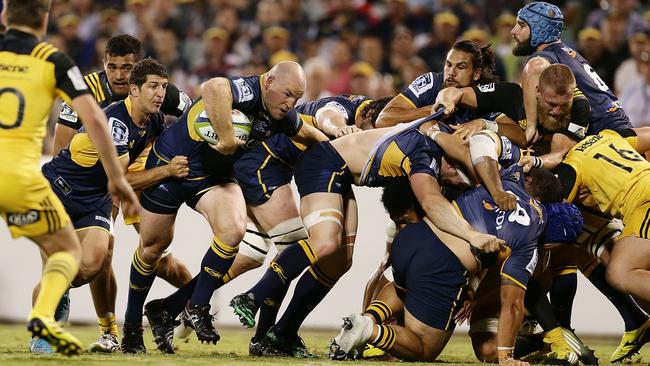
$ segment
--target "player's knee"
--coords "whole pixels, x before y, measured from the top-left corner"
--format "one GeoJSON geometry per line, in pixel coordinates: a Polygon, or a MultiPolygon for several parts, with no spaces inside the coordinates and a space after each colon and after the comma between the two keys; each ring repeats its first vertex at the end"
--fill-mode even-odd
{"type": "Polygon", "coordinates": [[[247,220],[236,217],[231,217],[227,223],[220,224],[217,228],[213,228],[213,233],[221,242],[231,246],[238,245],[244,238],[246,231],[246,224],[247,220]]]}
{"type": "Polygon", "coordinates": [[[484,362],[496,362],[498,359],[497,352],[495,335],[491,334],[488,336],[482,336],[479,334],[471,336],[473,349],[476,357],[479,361],[484,362]]]}
{"type": "Polygon", "coordinates": [[[628,292],[626,277],[627,277],[628,269],[624,266],[619,263],[610,263],[606,268],[606,279],[609,284],[620,291],[624,292],[628,292]]]}

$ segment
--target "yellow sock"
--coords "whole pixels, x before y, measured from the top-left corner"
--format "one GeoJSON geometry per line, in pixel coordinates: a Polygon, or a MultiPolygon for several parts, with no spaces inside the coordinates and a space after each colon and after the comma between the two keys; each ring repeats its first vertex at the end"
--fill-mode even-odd
{"type": "Polygon", "coordinates": [[[55,253],[49,257],[45,264],[41,281],[41,286],[35,304],[32,311],[46,317],[52,318],[56,308],[61,298],[78,272],[78,264],[72,255],[66,252],[61,251],[55,253]]]}
{"type": "Polygon", "coordinates": [[[115,314],[110,312],[106,313],[106,317],[98,317],[98,322],[101,334],[107,333],[118,336],[118,329],[115,314]]]}

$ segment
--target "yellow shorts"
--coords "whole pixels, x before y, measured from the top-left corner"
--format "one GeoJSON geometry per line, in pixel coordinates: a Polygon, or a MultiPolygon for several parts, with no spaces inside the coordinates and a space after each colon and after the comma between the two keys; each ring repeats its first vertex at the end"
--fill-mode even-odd
{"type": "Polygon", "coordinates": [[[60,201],[51,188],[50,184],[43,176],[39,170],[27,171],[23,170],[13,171],[7,169],[0,172],[0,214],[7,223],[13,238],[24,236],[32,237],[55,232],[66,226],[71,221],[60,201]]]}
{"type": "MultiPolygon", "coordinates": [[[[145,163],[151,149],[151,144],[149,144],[136,159],[128,168],[128,172],[141,171],[145,170],[145,163]]],[[[123,215],[124,223],[127,225],[132,225],[140,222],[140,216],[137,214],[132,216],[123,215]]],[[[140,191],[135,193],[139,195],[140,191]]]]}
{"type": "Polygon", "coordinates": [[[629,214],[624,216],[623,220],[624,228],[620,237],[634,236],[646,239],[650,239],[650,200],[637,205],[629,214]]]}

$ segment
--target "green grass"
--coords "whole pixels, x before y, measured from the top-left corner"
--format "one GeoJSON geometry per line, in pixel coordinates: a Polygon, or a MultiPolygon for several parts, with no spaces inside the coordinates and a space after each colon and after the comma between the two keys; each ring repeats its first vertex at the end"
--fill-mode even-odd
{"type": "MultiPolygon", "coordinates": [[[[188,343],[177,342],[178,350],[177,355],[164,355],[155,349],[149,328],[145,328],[145,343],[149,349],[149,353],[141,356],[127,356],[120,353],[111,355],[89,354],[71,358],[57,355],[33,355],[28,352],[28,334],[22,325],[0,325],[0,365],[76,365],[129,365],[133,364],[158,366],[177,365],[306,365],[330,365],[338,363],[326,359],[326,347],[330,338],[335,335],[335,331],[305,331],[302,335],[310,349],[323,358],[319,360],[298,360],[282,358],[262,359],[248,357],[248,342],[253,333],[251,330],[239,329],[221,329],[222,340],[216,345],[201,345],[192,335],[188,343]]],[[[479,364],[474,357],[469,339],[463,332],[458,332],[451,340],[439,359],[447,365],[456,365],[479,364]]],[[[584,341],[594,350],[603,365],[620,340],[613,338],[594,338],[584,337],[584,341]]],[[[86,326],[72,326],[71,330],[87,345],[96,340],[97,332],[96,327],[86,326]]],[[[390,362],[363,361],[354,363],[354,365],[395,365],[390,362]]],[[[644,348],[641,353],[644,360],[650,360],[650,348],[644,348]]]]}

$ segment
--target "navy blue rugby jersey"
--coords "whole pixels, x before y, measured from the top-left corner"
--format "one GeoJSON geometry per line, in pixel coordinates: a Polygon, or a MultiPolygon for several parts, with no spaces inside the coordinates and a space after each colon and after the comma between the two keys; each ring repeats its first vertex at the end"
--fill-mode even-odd
{"type": "MultiPolygon", "coordinates": [[[[44,175],[53,183],[53,187],[68,196],[83,199],[89,202],[108,197],[107,184],[108,180],[96,150],[84,128],[74,135],[69,146],[64,149],[42,168],[44,175]]],[[[130,98],[111,104],[105,111],[109,125],[109,132],[120,159],[128,159],[130,165],[154,139],[159,136],[164,127],[164,113],[150,114],[144,127],[138,127],[131,118],[131,107],[130,98]]]]}
{"type": "Polygon", "coordinates": [[[181,155],[188,157],[190,171],[188,178],[194,178],[203,177],[221,169],[225,166],[230,166],[246,151],[251,149],[273,135],[281,133],[291,137],[297,134],[303,123],[295,109],[291,109],[281,120],[273,120],[264,107],[261,94],[261,87],[266,74],[260,76],[236,77],[229,78],[233,100],[232,108],[240,110],[248,117],[252,124],[251,132],[247,143],[234,154],[226,156],[220,154],[209,146],[194,129],[193,123],[201,113],[205,111],[204,103],[202,98],[197,99],[185,114],[181,117],[177,123],[164,130],[153,146],[152,150],[158,158],[164,161],[170,161],[174,156],[181,155]]]}
{"type": "Polygon", "coordinates": [[[524,173],[521,167],[516,164],[501,170],[500,175],[504,190],[513,193],[517,198],[517,205],[515,210],[509,211],[503,211],[498,208],[488,191],[482,186],[474,188],[461,194],[453,203],[461,214],[477,231],[493,235],[505,241],[510,253],[501,270],[501,276],[511,280],[526,289],[528,279],[532,274],[537,263],[537,249],[540,236],[544,233],[546,222],[546,214],[544,206],[528,194],[524,188],[524,173]]]}

